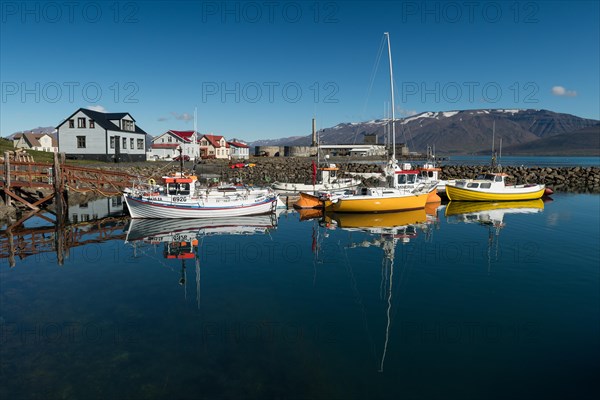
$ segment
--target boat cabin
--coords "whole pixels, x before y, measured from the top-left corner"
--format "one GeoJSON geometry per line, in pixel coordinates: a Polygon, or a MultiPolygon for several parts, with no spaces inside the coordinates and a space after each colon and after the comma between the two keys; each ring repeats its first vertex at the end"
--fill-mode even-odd
{"type": "Polygon", "coordinates": [[[493,187],[505,187],[505,179],[507,176],[507,174],[498,174],[486,173],[486,174],[477,175],[476,179],[470,180],[457,180],[455,186],[457,187],[473,189],[490,189],[493,187]]]}
{"type": "Polygon", "coordinates": [[[426,163],[422,167],[418,169],[420,173],[420,177],[422,180],[429,181],[439,180],[439,173],[441,172],[441,168],[436,167],[432,164],[426,163]]]}
{"type": "Polygon", "coordinates": [[[195,176],[186,176],[182,177],[176,176],[163,177],[165,185],[166,194],[171,196],[178,195],[190,195],[192,187],[192,183],[193,185],[197,179],[195,176]]]}
{"type": "Polygon", "coordinates": [[[328,166],[320,168],[319,169],[316,180],[325,183],[333,183],[337,177],[337,171],[340,169],[334,164],[328,164],[328,166]]]}

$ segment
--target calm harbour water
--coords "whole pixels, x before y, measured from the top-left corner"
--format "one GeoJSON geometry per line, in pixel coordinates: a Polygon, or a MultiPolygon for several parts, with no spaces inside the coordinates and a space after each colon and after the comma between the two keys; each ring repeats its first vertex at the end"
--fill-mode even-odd
{"type": "Polygon", "coordinates": [[[233,220],[203,226],[188,222],[173,226],[168,222],[134,224],[126,241],[127,228],[112,232],[119,238],[106,240],[92,234],[83,237],[100,240],[70,249],[62,267],[52,252],[17,259],[11,268],[7,258],[0,259],[0,399],[111,399],[290,398],[295,399],[504,398],[592,398],[599,393],[600,347],[600,195],[556,194],[553,202],[512,204],[509,209],[488,205],[450,204],[437,210],[437,215],[415,212],[364,219],[344,216],[323,220],[301,220],[298,213],[283,214],[275,221],[262,217],[242,220],[243,229],[233,220]],[[189,245],[199,227],[198,246],[189,245]],[[174,236],[162,238],[161,234],[175,231],[174,236]],[[389,229],[389,224],[409,226],[389,229]]]}

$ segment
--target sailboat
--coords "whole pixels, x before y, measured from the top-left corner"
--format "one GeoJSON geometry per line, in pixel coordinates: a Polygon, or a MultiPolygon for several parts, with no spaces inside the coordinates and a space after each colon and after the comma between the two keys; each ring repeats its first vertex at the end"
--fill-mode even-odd
{"type": "Polygon", "coordinates": [[[384,33],[387,40],[390,76],[392,127],[392,158],[387,166],[386,175],[392,178],[391,187],[364,187],[354,194],[343,194],[336,196],[331,196],[324,199],[324,207],[326,211],[339,212],[381,212],[400,211],[424,208],[431,192],[436,190],[437,182],[422,182],[416,187],[408,189],[400,186],[396,171],[397,167],[395,139],[395,114],[393,73],[390,38],[388,32],[384,33]]]}

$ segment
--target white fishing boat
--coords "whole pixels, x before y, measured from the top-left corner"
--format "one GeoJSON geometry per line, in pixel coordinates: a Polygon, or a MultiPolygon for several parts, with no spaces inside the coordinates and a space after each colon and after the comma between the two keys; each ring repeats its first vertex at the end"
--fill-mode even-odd
{"type": "Polygon", "coordinates": [[[269,213],[276,209],[279,195],[268,189],[253,190],[249,188],[241,188],[234,190],[218,190],[218,188],[203,187],[198,184],[195,177],[179,174],[175,176],[163,177],[163,183],[157,185],[152,182],[148,185],[127,189],[123,195],[131,218],[196,218],[229,217],[269,213]]]}
{"type": "Polygon", "coordinates": [[[313,162],[313,183],[307,183],[279,182],[275,182],[270,186],[276,190],[289,193],[306,192],[311,193],[327,191],[336,191],[350,189],[358,187],[363,182],[359,179],[353,178],[344,178],[338,177],[339,168],[335,165],[337,164],[329,163],[318,168],[313,162]]]}

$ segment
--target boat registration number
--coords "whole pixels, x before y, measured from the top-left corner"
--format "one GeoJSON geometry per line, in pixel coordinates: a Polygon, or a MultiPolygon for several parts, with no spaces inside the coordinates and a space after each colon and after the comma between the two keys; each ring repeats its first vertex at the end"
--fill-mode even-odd
{"type": "Polygon", "coordinates": [[[186,202],[187,200],[187,198],[185,197],[174,197],[172,198],[173,202],[186,202]]]}

